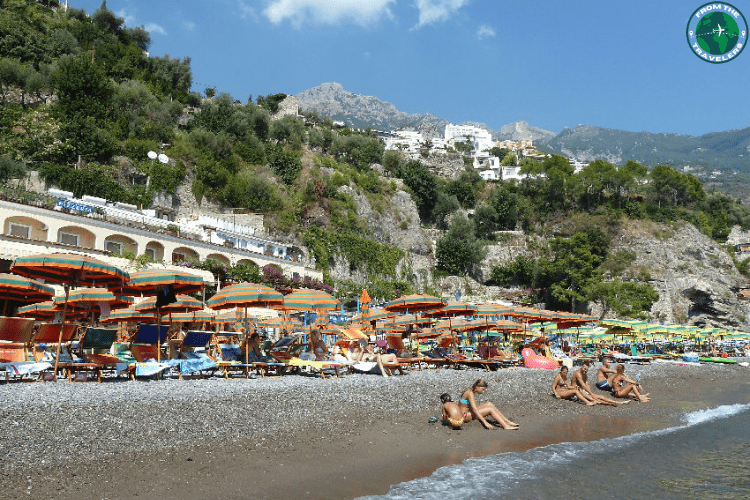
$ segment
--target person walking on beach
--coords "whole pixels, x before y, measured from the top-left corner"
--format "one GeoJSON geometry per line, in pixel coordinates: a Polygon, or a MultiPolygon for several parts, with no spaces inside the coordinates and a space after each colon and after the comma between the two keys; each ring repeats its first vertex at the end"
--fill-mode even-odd
{"type": "Polygon", "coordinates": [[[445,393],[440,396],[440,400],[442,404],[442,419],[448,422],[453,429],[461,429],[464,422],[464,415],[461,411],[457,403],[453,402],[449,394],[445,393]]]}
{"type": "Polygon", "coordinates": [[[610,377],[611,378],[615,375],[616,371],[610,368],[610,359],[605,357],[602,361],[602,365],[599,369],[597,373],[597,379],[596,386],[600,389],[609,392],[613,391],[609,381],[610,377]]]}
{"type": "Polygon", "coordinates": [[[623,398],[632,396],[642,402],[650,402],[649,393],[641,393],[642,389],[640,383],[625,376],[624,373],[625,368],[623,364],[618,364],[616,367],[616,373],[610,382],[613,394],[617,397],[623,398]]]}
{"type": "Polygon", "coordinates": [[[587,396],[578,388],[570,385],[567,378],[568,372],[568,366],[562,366],[559,372],[554,379],[552,385],[552,389],[553,393],[557,399],[562,399],[571,400],[576,397],[587,405],[590,406],[597,404],[595,400],[589,396],[587,396]]]}
{"type": "Polygon", "coordinates": [[[464,422],[467,423],[474,419],[479,420],[486,429],[494,430],[495,426],[491,425],[485,418],[488,415],[492,417],[497,424],[508,430],[518,430],[519,426],[505,417],[490,401],[477,406],[475,395],[484,393],[489,384],[483,379],[478,379],[472,386],[464,391],[458,401],[460,410],[463,414],[464,422]]]}
{"type": "Polygon", "coordinates": [[[587,375],[590,368],[590,361],[585,360],[580,368],[574,372],[572,380],[573,386],[578,388],[582,392],[598,403],[613,406],[617,406],[618,402],[595,393],[588,384],[587,375]]]}

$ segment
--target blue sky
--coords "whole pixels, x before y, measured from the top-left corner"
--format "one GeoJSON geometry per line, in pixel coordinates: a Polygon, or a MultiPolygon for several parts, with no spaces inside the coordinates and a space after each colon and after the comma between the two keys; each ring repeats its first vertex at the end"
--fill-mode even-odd
{"type": "MultiPolygon", "coordinates": [[[[675,0],[614,2],[572,0],[183,0],[107,0],[107,8],[125,19],[128,27],[143,26],[151,33],[151,55],[191,58],[195,92],[211,86],[244,102],[251,96],[279,93],[295,94],[325,82],[340,82],[347,91],[378,97],[409,113],[431,113],[454,123],[481,121],[494,129],[519,120],[555,132],[582,124],[627,130],[698,135],[750,126],[750,102],[746,90],[750,73],[750,49],[726,64],[708,64],[692,54],[686,38],[687,19],[704,1],[688,2],[675,0]]],[[[69,5],[93,13],[102,3],[96,0],[69,0],[69,5]]],[[[750,0],[733,0],[732,4],[750,20],[750,0]]]]}

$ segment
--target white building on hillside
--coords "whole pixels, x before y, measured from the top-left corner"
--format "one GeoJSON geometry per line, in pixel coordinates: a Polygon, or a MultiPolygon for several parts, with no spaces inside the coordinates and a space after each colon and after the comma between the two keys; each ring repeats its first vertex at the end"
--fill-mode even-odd
{"type": "Polygon", "coordinates": [[[459,125],[447,124],[444,135],[446,143],[464,142],[468,140],[472,145],[474,152],[471,156],[475,156],[475,154],[492,148],[494,144],[490,132],[484,129],[475,126],[467,125],[459,125]]]}

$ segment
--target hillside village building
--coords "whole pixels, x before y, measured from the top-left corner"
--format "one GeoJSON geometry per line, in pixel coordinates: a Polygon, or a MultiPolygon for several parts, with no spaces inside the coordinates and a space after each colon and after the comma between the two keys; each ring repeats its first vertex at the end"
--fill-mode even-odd
{"type": "Polygon", "coordinates": [[[152,260],[169,265],[177,265],[186,260],[212,260],[229,265],[248,263],[262,267],[268,264],[277,264],[287,276],[300,275],[322,280],[322,272],[305,266],[302,261],[303,253],[299,248],[258,237],[254,228],[215,217],[195,216],[189,220],[172,220],[174,213],[160,213],[156,210],[142,211],[131,205],[110,202],[96,197],[73,198],[72,193],[50,189],[49,194],[57,198],[54,209],[4,200],[0,200],[0,218],[3,229],[0,239],[0,268],[8,268],[16,257],[43,253],[66,252],[85,254],[104,260],[115,258],[125,254],[138,255],[147,254],[152,260]]]}

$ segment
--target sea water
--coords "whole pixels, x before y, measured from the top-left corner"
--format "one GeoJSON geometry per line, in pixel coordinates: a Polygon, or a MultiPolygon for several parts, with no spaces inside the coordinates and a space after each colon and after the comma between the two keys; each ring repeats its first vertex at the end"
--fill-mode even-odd
{"type": "Polygon", "coordinates": [[[457,498],[466,499],[609,498],[619,499],[642,498],[679,499],[750,499],[750,404],[734,404],[688,413],[683,418],[683,423],[671,428],[588,442],[559,443],[522,452],[513,452],[466,460],[463,464],[439,468],[433,475],[393,486],[387,495],[362,497],[369,500],[380,499],[404,500],[457,498]]]}

